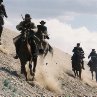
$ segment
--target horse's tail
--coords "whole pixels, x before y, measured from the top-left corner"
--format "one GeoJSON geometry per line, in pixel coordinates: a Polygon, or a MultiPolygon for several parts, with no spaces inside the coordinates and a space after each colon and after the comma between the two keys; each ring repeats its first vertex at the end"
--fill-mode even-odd
{"type": "Polygon", "coordinates": [[[53,57],[53,49],[49,43],[49,51],[52,55],[53,57]]]}

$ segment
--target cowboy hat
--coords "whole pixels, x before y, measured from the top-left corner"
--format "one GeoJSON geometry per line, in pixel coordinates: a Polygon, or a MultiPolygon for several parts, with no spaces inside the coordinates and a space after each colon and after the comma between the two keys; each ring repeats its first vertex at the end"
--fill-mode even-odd
{"type": "Polygon", "coordinates": [[[43,21],[43,20],[39,23],[41,24],[45,24],[46,22],[43,21]]]}

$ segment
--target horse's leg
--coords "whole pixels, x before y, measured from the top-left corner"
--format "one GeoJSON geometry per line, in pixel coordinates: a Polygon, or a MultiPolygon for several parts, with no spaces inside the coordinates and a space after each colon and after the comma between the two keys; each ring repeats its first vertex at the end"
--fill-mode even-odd
{"type": "Polygon", "coordinates": [[[45,58],[48,52],[48,50],[45,50],[44,54],[44,58],[45,58]]]}
{"type": "Polygon", "coordinates": [[[77,77],[79,77],[79,73],[76,69],[76,73],[77,77]]]}
{"type": "Polygon", "coordinates": [[[75,69],[74,71],[73,69],[74,73],[75,77],[76,77],[75,69]]]}
{"type": "Polygon", "coordinates": [[[24,66],[25,63],[21,61],[21,74],[24,74],[25,68],[25,64],[24,66]]]}
{"type": "Polygon", "coordinates": [[[32,68],[32,58],[29,62],[30,73],[33,77],[32,68]]]}
{"type": "Polygon", "coordinates": [[[0,25],[0,46],[1,44],[1,37],[3,29],[3,26],[0,25]]]}
{"type": "Polygon", "coordinates": [[[81,80],[81,75],[82,71],[81,69],[79,72],[79,77],[81,80]]]}
{"type": "Polygon", "coordinates": [[[34,64],[33,69],[33,76],[35,76],[36,67],[37,63],[37,57],[36,55],[33,59],[33,63],[34,61],[33,66],[34,64]]]}
{"type": "Polygon", "coordinates": [[[21,60],[21,74],[24,74],[26,78],[27,81],[27,73],[25,68],[26,62],[22,62],[21,60]]]}
{"type": "Polygon", "coordinates": [[[53,57],[53,49],[48,42],[47,44],[45,44],[44,54],[45,52],[44,57],[46,56],[49,51],[52,55],[53,57]]]}
{"type": "Polygon", "coordinates": [[[53,57],[53,49],[50,44],[48,44],[49,46],[49,51],[52,55],[53,57]]]}
{"type": "Polygon", "coordinates": [[[96,77],[96,83],[97,81],[97,70],[95,71],[96,77]]]}
{"type": "Polygon", "coordinates": [[[91,71],[92,77],[92,81],[93,79],[93,71],[91,71]]]}
{"type": "Polygon", "coordinates": [[[75,78],[77,75],[77,74],[76,70],[72,70],[74,71],[75,78]]]}
{"type": "Polygon", "coordinates": [[[43,41],[44,54],[44,59],[47,54],[49,50],[50,54],[52,52],[50,51],[51,49],[49,44],[45,41],[43,41]]]}

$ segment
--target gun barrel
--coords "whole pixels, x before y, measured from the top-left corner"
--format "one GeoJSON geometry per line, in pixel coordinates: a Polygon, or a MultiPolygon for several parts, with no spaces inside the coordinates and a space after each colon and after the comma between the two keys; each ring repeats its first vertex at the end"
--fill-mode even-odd
{"type": "Polygon", "coordinates": [[[21,16],[24,21],[24,18],[22,14],[21,15],[21,16]]]}

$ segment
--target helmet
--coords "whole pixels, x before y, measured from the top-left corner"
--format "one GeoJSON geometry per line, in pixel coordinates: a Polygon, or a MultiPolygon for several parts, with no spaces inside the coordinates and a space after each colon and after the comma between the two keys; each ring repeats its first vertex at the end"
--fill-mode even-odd
{"type": "Polygon", "coordinates": [[[30,14],[25,14],[25,18],[31,19],[30,14]]]}
{"type": "Polygon", "coordinates": [[[46,22],[43,21],[43,20],[39,23],[41,24],[45,24],[46,22]]]}

